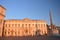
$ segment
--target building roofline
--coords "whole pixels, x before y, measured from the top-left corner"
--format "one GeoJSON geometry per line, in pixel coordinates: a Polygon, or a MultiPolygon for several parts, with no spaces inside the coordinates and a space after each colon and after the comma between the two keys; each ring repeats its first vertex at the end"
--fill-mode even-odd
{"type": "Polygon", "coordinates": [[[6,7],[5,9],[1,4],[0,7],[4,8],[6,11],[6,7]]]}
{"type": "MultiPolygon", "coordinates": [[[[7,19],[4,21],[9,21],[14,20],[12,21],[16,20],[15,21],[19,20],[24,21],[24,19],[7,19]]],[[[42,21],[47,22],[44,20],[33,20],[29,19],[32,21],[42,21]]],[[[27,19],[27,21],[28,21],[28,20],[27,19]]]]}
{"type": "Polygon", "coordinates": [[[1,15],[5,17],[5,15],[1,14],[0,15],[1,15]]]}

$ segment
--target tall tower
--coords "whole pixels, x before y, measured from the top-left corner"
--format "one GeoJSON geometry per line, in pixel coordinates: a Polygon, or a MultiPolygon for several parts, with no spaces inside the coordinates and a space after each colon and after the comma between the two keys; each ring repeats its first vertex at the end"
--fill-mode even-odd
{"type": "Polygon", "coordinates": [[[49,12],[50,20],[49,32],[49,35],[53,35],[53,31],[52,30],[53,26],[52,19],[52,12],[50,8],[49,12]]]}
{"type": "Polygon", "coordinates": [[[0,36],[2,36],[3,27],[4,19],[5,15],[4,14],[6,9],[2,6],[0,4],[0,36]]]}
{"type": "Polygon", "coordinates": [[[53,25],[52,18],[52,11],[50,9],[50,25],[53,25]]]}
{"type": "Polygon", "coordinates": [[[51,35],[59,35],[58,29],[56,25],[53,24],[52,19],[52,13],[50,9],[50,26],[51,30],[50,31],[51,35]]]}

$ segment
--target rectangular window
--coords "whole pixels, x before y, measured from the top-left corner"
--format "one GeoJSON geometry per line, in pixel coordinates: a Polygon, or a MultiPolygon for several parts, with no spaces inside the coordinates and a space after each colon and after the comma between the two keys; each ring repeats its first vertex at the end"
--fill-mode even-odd
{"type": "Polygon", "coordinates": [[[43,24],[41,24],[41,27],[43,27],[43,24]]]}
{"type": "Polygon", "coordinates": [[[5,30],[5,36],[7,34],[5,30]]]}
{"type": "Polygon", "coordinates": [[[18,24],[18,27],[20,27],[20,24],[18,24]]]}
{"type": "Polygon", "coordinates": [[[24,27],[24,24],[22,24],[22,27],[24,27]]]}
{"type": "Polygon", "coordinates": [[[6,26],[7,28],[7,23],[6,26]]]}
{"type": "Polygon", "coordinates": [[[40,27],[40,24],[38,24],[38,27],[40,27]]]}
{"type": "Polygon", "coordinates": [[[2,23],[2,20],[0,18],[0,23],[2,23]]]}
{"type": "Polygon", "coordinates": [[[15,30],[11,30],[11,35],[13,35],[14,31],[15,30]]]}
{"type": "Polygon", "coordinates": [[[33,26],[35,25],[33,24],[32,24],[33,26]]]}
{"type": "Polygon", "coordinates": [[[10,23],[9,26],[10,28],[10,23]]]}
{"type": "Polygon", "coordinates": [[[26,26],[28,25],[26,24],[25,24],[26,26]]]}
{"type": "Polygon", "coordinates": [[[19,34],[20,34],[19,30],[18,33],[19,34]]]}
{"type": "Polygon", "coordinates": [[[10,29],[7,30],[10,31],[10,29]]]}
{"type": "Polygon", "coordinates": [[[9,34],[10,34],[9,30],[8,33],[9,34]]]}
{"type": "Polygon", "coordinates": [[[17,24],[15,24],[15,27],[17,27],[17,24]]]}
{"type": "Polygon", "coordinates": [[[45,23],[44,26],[45,28],[45,23]]]}
{"type": "Polygon", "coordinates": [[[12,24],[12,28],[14,25],[15,24],[12,24]]]}
{"type": "Polygon", "coordinates": [[[15,32],[15,35],[17,35],[17,32],[15,32]]]}
{"type": "Polygon", "coordinates": [[[30,28],[30,23],[29,26],[30,28]]]}
{"type": "Polygon", "coordinates": [[[38,27],[41,27],[41,23],[40,26],[38,27]]]}

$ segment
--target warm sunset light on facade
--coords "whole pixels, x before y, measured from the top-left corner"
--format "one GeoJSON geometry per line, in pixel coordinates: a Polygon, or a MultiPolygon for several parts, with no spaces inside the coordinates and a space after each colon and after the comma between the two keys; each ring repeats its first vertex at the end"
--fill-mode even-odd
{"type": "Polygon", "coordinates": [[[43,20],[37,20],[37,24],[36,23],[36,20],[30,20],[27,18],[26,18],[22,20],[7,20],[5,21],[4,30],[4,35],[7,36],[32,36],[36,35],[36,25],[37,25],[37,31],[38,30],[40,35],[48,34],[47,33],[47,29],[46,22],[43,20]]]}
{"type": "Polygon", "coordinates": [[[6,9],[0,5],[0,36],[2,36],[2,32],[3,26],[4,18],[4,14],[6,9]]]}

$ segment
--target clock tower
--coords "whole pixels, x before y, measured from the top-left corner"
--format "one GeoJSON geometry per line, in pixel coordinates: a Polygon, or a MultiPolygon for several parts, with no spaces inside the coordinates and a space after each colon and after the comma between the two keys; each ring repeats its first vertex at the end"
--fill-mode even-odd
{"type": "Polygon", "coordinates": [[[4,14],[6,9],[2,6],[0,4],[0,36],[2,36],[3,27],[4,19],[5,15],[4,14]]]}

